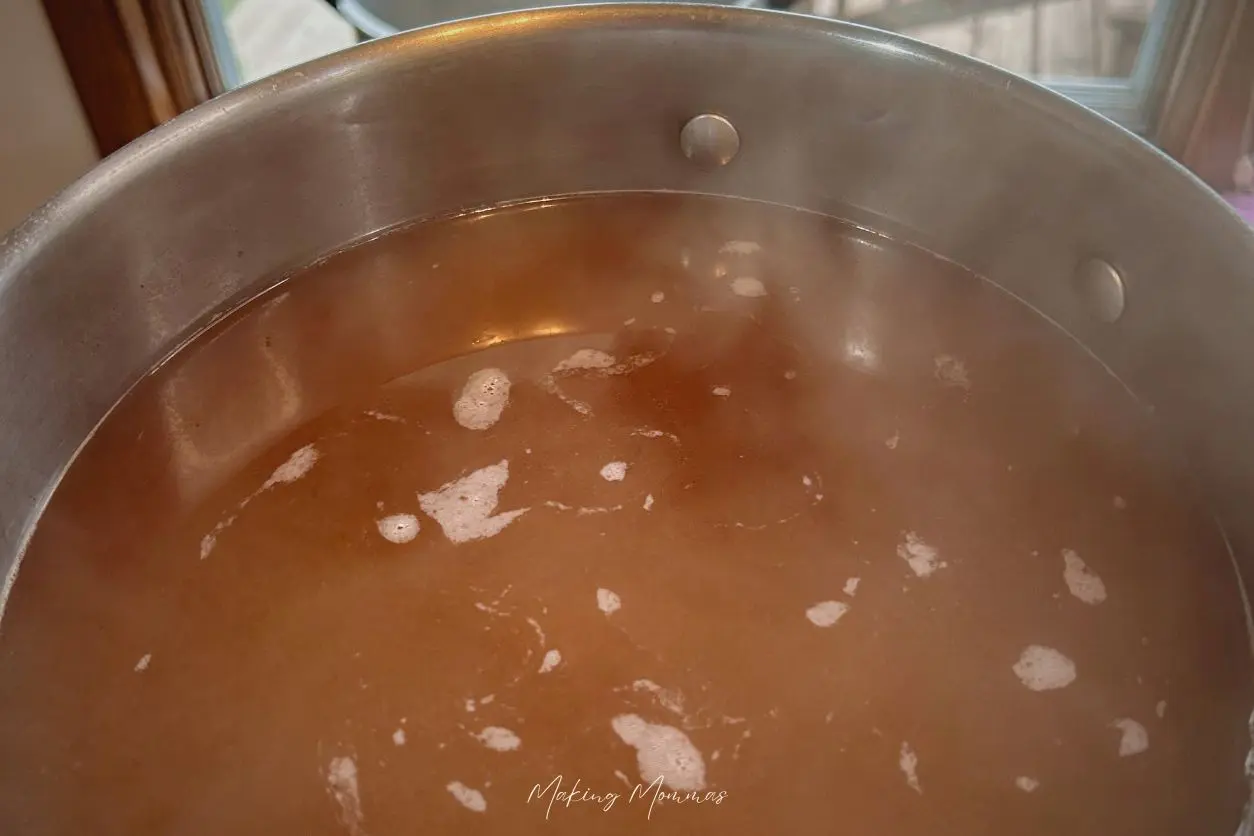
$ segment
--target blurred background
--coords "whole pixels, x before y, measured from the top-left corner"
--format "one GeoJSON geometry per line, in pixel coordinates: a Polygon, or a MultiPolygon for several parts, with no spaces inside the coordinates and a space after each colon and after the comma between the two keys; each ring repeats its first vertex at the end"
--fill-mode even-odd
{"type": "MultiPolygon", "coordinates": [[[[498,11],[546,5],[542,0],[5,0],[0,0],[0,65],[9,81],[0,92],[0,116],[8,128],[0,134],[0,233],[108,154],[178,113],[227,90],[356,43],[424,25],[498,11]]],[[[1248,160],[1254,93],[1254,0],[715,0],[842,19],[903,34],[1001,66],[1049,86],[1147,138],[1233,200],[1254,185],[1248,160]]]]}

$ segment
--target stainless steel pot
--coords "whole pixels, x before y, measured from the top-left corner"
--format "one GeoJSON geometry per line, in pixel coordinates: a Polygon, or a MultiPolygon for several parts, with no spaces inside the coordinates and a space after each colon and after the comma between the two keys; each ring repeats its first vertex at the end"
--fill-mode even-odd
{"type": "MultiPolygon", "coordinates": [[[[512,11],[524,8],[563,5],[559,2],[520,2],[516,0],[479,0],[469,3],[464,0],[337,0],[336,8],[354,27],[370,38],[387,37],[409,29],[465,18],[470,16],[512,11]]],[[[766,7],[766,0],[724,0],[724,5],[744,7],[766,7]]]]}
{"type": "Polygon", "coordinates": [[[216,318],[271,285],[284,271],[400,222],[545,195],[631,190],[677,190],[754,198],[836,215],[922,246],[973,269],[1042,312],[1090,350],[1151,407],[1193,465],[1232,542],[1236,563],[1248,570],[1254,557],[1254,447],[1246,440],[1254,419],[1254,235],[1193,177],[1140,141],[1082,108],[1017,77],[895,36],[817,19],[712,7],[629,5],[562,8],[466,21],[361,46],[223,96],[155,131],[111,158],[13,233],[0,248],[0,442],[6,476],[0,484],[0,564],[11,583],[40,511],[82,442],[130,385],[216,318]]]}

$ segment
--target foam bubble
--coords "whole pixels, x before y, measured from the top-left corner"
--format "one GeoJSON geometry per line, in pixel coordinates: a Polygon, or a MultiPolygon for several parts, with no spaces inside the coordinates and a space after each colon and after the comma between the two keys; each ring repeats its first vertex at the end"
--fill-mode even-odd
{"type": "Polygon", "coordinates": [[[406,732],[402,729],[398,728],[392,735],[392,740],[395,746],[399,747],[406,745],[406,732]]]}
{"type": "Polygon", "coordinates": [[[601,468],[600,475],[607,481],[621,481],[625,478],[628,468],[628,464],[621,461],[614,461],[608,463],[601,468]]]}
{"type": "Polygon", "coordinates": [[[286,461],[277,468],[263,485],[262,490],[266,490],[279,484],[290,484],[298,480],[307,474],[321,456],[313,444],[303,447],[292,453],[286,461]]]}
{"type": "Polygon", "coordinates": [[[843,593],[851,597],[854,596],[860,583],[860,578],[856,577],[852,577],[847,580],[843,588],[843,593]]]}
{"type": "Polygon", "coordinates": [[[656,291],[652,293],[650,298],[653,303],[660,303],[665,300],[665,296],[664,292],[660,291],[656,291]]]}
{"type": "Polygon", "coordinates": [[[899,758],[899,767],[905,776],[908,786],[920,795],[923,791],[917,775],[918,757],[907,742],[902,742],[899,758]]]}
{"type": "Polygon", "coordinates": [[[1075,679],[1077,674],[1074,662],[1056,649],[1038,645],[1030,645],[1022,651],[1019,659],[1012,667],[1013,671],[1027,688],[1034,691],[1043,691],[1059,689],[1070,685],[1075,679]]]}
{"type": "Polygon", "coordinates": [[[971,385],[968,373],[964,363],[959,359],[949,355],[939,355],[934,360],[934,375],[943,385],[965,389],[970,389],[971,385]]]}
{"type": "Polygon", "coordinates": [[[621,608],[621,598],[614,592],[608,589],[602,588],[598,588],[596,595],[598,608],[607,615],[610,615],[617,611],[621,608]]]}
{"type": "Polygon", "coordinates": [[[351,757],[336,757],[331,760],[327,774],[328,792],[337,804],[340,810],[339,818],[342,825],[350,832],[351,836],[363,836],[364,832],[362,825],[364,821],[359,794],[357,766],[351,757]]]}
{"type": "Polygon", "coordinates": [[[1026,776],[1020,776],[1015,779],[1016,787],[1026,793],[1031,793],[1038,789],[1041,784],[1036,779],[1026,776]]]}
{"type": "Polygon", "coordinates": [[[494,751],[502,752],[517,750],[521,744],[520,738],[512,730],[502,727],[490,726],[483,729],[476,737],[486,747],[494,751]]]}
{"type": "Polygon", "coordinates": [[[150,664],[153,655],[149,653],[141,657],[135,665],[133,670],[136,672],[142,672],[147,670],[150,664]]]}
{"type": "Polygon", "coordinates": [[[632,689],[637,692],[647,692],[652,694],[663,708],[682,717],[685,715],[682,693],[663,688],[654,681],[647,679],[640,679],[633,682],[632,689]]]}
{"type": "Polygon", "coordinates": [[[642,508],[647,511],[653,507],[654,503],[654,498],[652,494],[647,494],[643,502],[642,508]]]}
{"type": "Polygon", "coordinates": [[[633,713],[612,718],[611,727],[623,742],[637,750],[637,767],[644,782],[651,783],[661,778],[666,785],[681,791],[696,791],[706,788],[703,756],[683,731],[673,727],[649,723],[633,713]]]}
{"type": "Polygon", "coordinates": [[[454,417],[458,424],[470,430],[484,430],[495,424],[499,419],[509,400],[510,380],[504,371],[496,368],[486,368],[473,373],[468,379],[453,408],[454,417]]]}
{"type": "Polygon", "coordinates": [[[376,525],[380,535],[392,543],[399,544],[408,543],[415,539],[421,528],[417,517],[411,514],[394,514],[377,520],[376,525]]]}
{"type": "Polygon", "coordinates": [[[751,298],[757,298],[767,296],[767,291],[763,283],[755,277],[744,276],[734,279],[731,283],[731,289],[734,294],[742,297],[751,298]]]}
{"type": "Polygon", "coordinates": [[[1063,549],[1062,554],[1065,563],[1064,574],[1064,579],[1070,592],[1074,597],[1087,604],[1094,605],[1104,602],[1107,596],[1104,583],[1100,577],[1090,569],[1075,551],[1068,549],[1063,549]]]}
{"type": "Polygon", "coordinates": [[[1142,724],[1130,718],[1122,718],[1111,723],[1112,727],[1119,729],[1121,733],[1118,753],[1120,757],[1129,757],[1145,752],[1149,747],[1148,732],[1142,724]]]}
{"type": "Polygon", "coordinates": [[[465,808],[472,811],[481,813],[486,810],[486,801],[481,792],[465,785],[459,781],[453,781],[446,785],[446,790],[465,808]]]}
{"type": "Polygon", "coordinates": [[[711,393],[716,396],[725,398],[730,396],[731,392],[730,388],[725,386],[716,386],[711,389],[711,393]]]}
{"type": "Polygon", "coordinates": [[[508,479],[509,472],[507,459],[496,464],[479,469],[465,476],[447,483],[436,491],[418,495],[421,510],[437,521],[446,537],[455,544],[495,536],[529,509],[525,508],[493,515],[498,503],[498,494],[508,479]]]}
{"type": "Polygon", "coordinates": [[[569,357],[563,360],[553,369],[554,373],[592,369],[600,370],[613,368],[617,362],[615,357],[601,350],[584,348],[577,351],[569,357]]]}
{"type": "Polygon", "coordinates": [[[897,547],[897,555],[908,563],[913,572],[919,577],[928,577],[940,568],[944,568],[947,564],[939,559],[938,551],[924,541],[914,532],[904,532],[904,542],[897,547]]]}
{"type": "Polygon", "coordinates": [[[849,605],[842,602],[828,600],[814,605],[806,610],[806,618],[818,627],[829,627],[834,625],[849,611],[849,605]]]}
{"type": "Polygon", "coordinates": [[[539,670],[541,674],[550,672],[556,668],[561,662],[562,656],[559,650],[555,649],[551,649],[546,652],[539,670]]]}

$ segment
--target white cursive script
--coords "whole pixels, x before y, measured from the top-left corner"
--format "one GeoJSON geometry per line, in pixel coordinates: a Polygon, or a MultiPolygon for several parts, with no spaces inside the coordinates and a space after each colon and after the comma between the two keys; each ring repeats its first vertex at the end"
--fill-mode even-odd
{"type": "MultiPolygon", "coordinates": [[[[623,797],[623,793],[612,791],[600,792],[581,786],[581,781],[577,778],[568,790],[564,785],[564,776],[558,774],[545,785],[535,784],[529,794],[527,803],[547,800],[545,819],[550,819],[554,805],[560,805],[567,809],[576,804],[593,804],[603,812],[610,812],[623,797]]],[[[664,783],[664,777],[660,776],[648,784],[637,783],[626,798],[626,805],[648,800],[648,811],[647,818],[651,819],[654,807],[668,803],[681,804],[687,803],[721,805],[727,796],[726,791],[703,790],[699,791],[666,790],[664,783]]]]}

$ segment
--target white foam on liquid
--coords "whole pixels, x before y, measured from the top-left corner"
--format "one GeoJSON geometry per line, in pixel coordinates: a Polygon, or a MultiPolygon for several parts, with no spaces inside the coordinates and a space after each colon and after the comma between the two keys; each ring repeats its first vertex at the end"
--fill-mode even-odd
{"type": "Polygon", "coordinates": [[[624,743],[635,748],[637,755],[637,767],[644,782],[651,783],[661,778],[666,785],[679,791],[697,791],[705,788],[705,768],[702,755],[683,731],[670,726],[649,723],[633,713],[614,717],[611,722],[612,729],[624,743]]]}
{"type": "Polygon", "coordinates": [[[849,605],[843,602],[829,600],[815,604],[806,610],[806,617],[810,622],[819,627],[829,627],[834,625],[849,611],[849,605]]]}
{"type": "Polygon", "coordinates": [[[1019,659],[1011,668],[1026,688],[1035,691],[1045,691],[1063,688],[1071,684],[1076,678],[1077,674],[1074,662],[1056,649],[1039,645],[1030,645],[1022,651],[1019,659]]]}
{"type": "Polygon", "coordinates": [[[218,534],[227,528],[234,520],[233,516],[225,520],[218,523],[211,532],[205,535],[202,539],[200,544],[199,557],[202,560],[206,559],[212,552],[216,545],[218,534]]]}
{"type": "Polygon", "coordinates": [[[598,608],[608,616],[621,609],[621,598],[614,592],[608,589],[602,588],[598,588],[596,595],[598,608]]]}
{"type": "Polygon", "coordinates": [[[399,728],[392,733],[392,741],[396,747],[400,747],[405,745],[407,740],[404,729],[399,728]]]}
{"type": "Polygon", "coordinates": [[[494,515],[500,490],[506,484],[509,474],[508,460],[503,460],[496,464],[485,467],[447,483],[435,491],[417,496],[421,509],[438,523],[448,539],[457,544],[493,537],[530,509],[523,508],[494,515]]]}
{"type": "Polygon", "coordinates": [[[671,712],[683,717],[685,713],[683,696],[681,692],[666,689],[650,679],[640,679],[633,682],[632,687],[633,691],[651,693],[662,707],[671,712]]]}
{"type": "Polygon", "coordinates": [[[628,468],[628,464],[621,461],[612,461],[603,466],[600,470],[601,477],[607,481],[621,481],[625,478],[628,468]]]}
{"type": "Polygon", "coordinates": [[[312,443],[293,452],[286,461],[277,468],[262,486],[261,492],[280,484],[291,484],[308,474],[320,457],[319,453],[312,443]]]}
{"type": "Polygon", "coordinates": [[[552,370],[556,373],[591,369],[600,370],[613,368],[617,362],[614,356],[600,350],[586,348],[578,350],[569,357],[563,360],[552,370]]]}
{"type": "Polygon", "coordinates": [[[716,386],[711,389],[711,393],[716,396],[725,398],[730,396],[731,392],[730,388],[725,386],[716,386]]]}
{"type": "Polygon", "coordinates": [[[906,778],[907,785],[917,793],[922,794],[922,789],[917,775],[918,757],[907,742],[902,742],[899,758],[899,767],[906,778]]]}
{"type": "Polygon", "coordinates": [[[577,516],[586,516],[600,514],[606,514],[622,510],[623,506],[621,504],[613,506],[585,506],[575,507],[559,501],[548,500],[544,502],[544,506],[562,512],[574,511],[577,516]]]}
{"type": "Polygon", "coordinates": [[[395,423],[405,423],[405,419],[395,415],[374,410],[367,410],[363,413],[369,417],[373,418],[380,421],[395,423]]]}
{"type": "Polygon", "coordinates": [[[1164,718],[1167,707],[1167,702],[1164,700],[1160,700],[1155,707],[1155,712],[1158,718],[1160,719],[1164,718]]]}
{"type": "Polygon", "coordinates": [[[618,363],[612,355],[596,349],[581,349],[557,364],[551,372],[542,376],[538,381],[541,388],[547,393],[557,397],[563,402],[584,416],[592,416],[593,412],[590,405],[566,394],[558,384],[558,378],[579,374],[585,374],[599,378],[629,374],[656,361],[660,355],[653,353],[645,353],[631,356],[626,360],[618,363]]]}
{"type": "Polygon", "coordinates": [[[485,727],[476,737],[485,747],[498,752],[516,751],[521,745],[521,741],[517,734],[508,728],[493,726],[485,727]]]}
{"type": "Polygon", "coordinates": [[[719,253],[741,255],[751,255],[760,252],[762,248],[757,242],[741,240],[729,240],[719,247],[719,253]]]}
{"type": "Polygon", "coordinates": [[[860,578],[856,577],[852,577],[847,580],[843,588],[843,593],[851,597],[854,596],[860,583],[860,578]]]}
{"type": "Polygon", "coordinates": [[[652,293],[650,298],[653,303],[660,303],[665,300],[665,296],[664,292],[660,291],[656,291],[652,293]]]}
{"type": "Polygon", "coordinates": [[[509,401],[510,381],[506,373],[498,368],[486,368],[475,372],[469,377],[453,407],[453,415],[458,424],[468,429],[479,431],[488,429],[498,421],[509,401]]]}
{"type": "Polygon", "coordinates": [[[1130,718],[1121,718],[1114,721],[1111,725],[1121,731],[1121,737],[1118,751],[1119,757],[1129,757],[1145,752],[1149,747],[1148,732],[1142,724],[1130,718]]]}
{"type": "Polygon", "coordinates": [[[336,757],[331,760],[327,774],[328,792],[339,807],[339,818],[342,825],[347,828],[352,836],[362,836],[364,817],[362,812],[359,791],[357,766],[351,757],[336,757]]]}
{"type": "Polygon", "coordinates": [[[153,655],[149,653],[142,656],[137,662],[134,667],[134,672],[142,672],[147,670],[150,664],[153,655]]]}
{"type": "Polygon", "coordinates": [[[562,661],[562,656],[559,650],[555,649],[551,649],[546,652],[539,670],[541,674],[550,672],[556,668],[562,661]]]}
{"type": "Polygon", "coordinates": [[[1064,579],[1070,592],[1074,597],[1087,604],[1096,605],[1106,600],[1107,595],[1104,583],[1100,577],[1089,568],[1085,562],[1074,550],[1065,549],[1061,552],[1064,562],[1064,579]]]}
{"type": "Polygon", "coordinates": [[[748,276],[736,277],[731,283],[730,286],[733,293],[738,296],[748,298],[758,298],[767,296],[767,291],[763,283],[755,277],[748,276]]]}
{"type": "Polygon", "coordinates": [[[211,531],[203,537],[200,543],[199,556],[202,560],[207,558],[216,546],[218,536],[235,523],[240,512],[254,499],[261,494],[280,484],[290,484],[307,475],[321,456],[312,443],[293,452],[286,461],[277,467],[263,485],[239,503],[237,512],[217,523],[211,531]]]}
{"type": "Polygon", "coordinates": [[[525,619],[536,634],[540,645],[543,648],[547,642],[547,637],[541,625],[533,617],[526,617],[525,619]]]}
{"type": "Polygon", "coordinates": [[[380,535],[390,542],[397,544],[403,544],[408,543],[415,539],[420,529],[420,525],[416,516],[411,514],[393,514],[377,520],[376,525],[380,535]]]}
{"type": "Polygon", "coordinates": [[[654,503],[654,498],[652,494],[648,494],[645,498],[642,506],[644,510],[648,511],[653,507],[654,503]]]}
{"type": "Polygon", "coordinates": [[[943,385],[965,389],[971,389],[971,384],[965,364],[960,360],[950,355],[941,355],[934,358],[934,375],[943,385]]]}
{"type": "Polygon", "coordinates": [[[903,542],[897,546],[897,555],[908,563],[915,575],[919,577],[927,577],[933,574],[937,569],[946,567],[947,564],[939,559],[938,551],[924,541],[914,532],[905,532],[903,542]]]}
{"type": "Polygon", "coordinates": [[[1026,793],[1031,793],[1038,789],[1040,785],[1039,781],[1033,778],[1026,776],[1020,776],[1015,779],[1015,784],[1017,788],[1026,793]]]}
{"type": "Polygon", "coordinates": [[[462,806],[471,811],[481,813],[486,810],[486,801],[481,792],[465,785],[459,781],[453,781],[446,785],[446,789],[462,806]]]}

